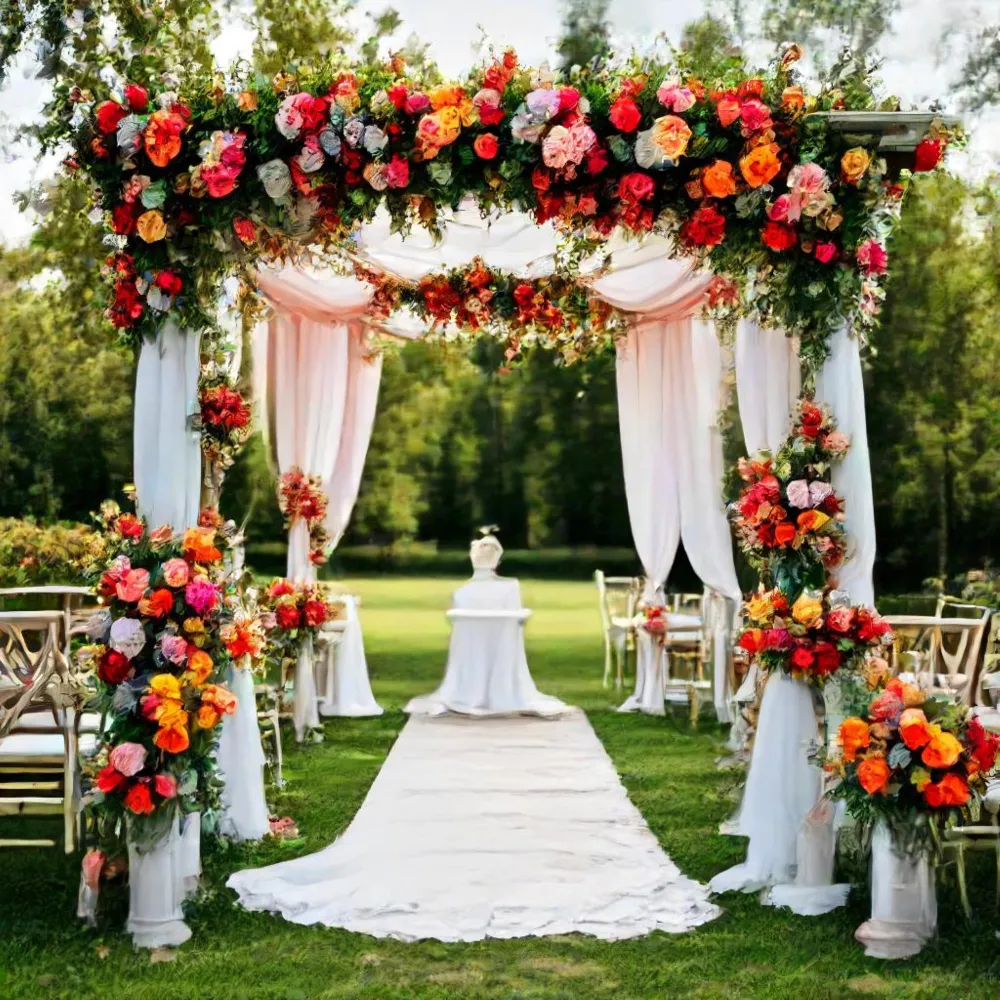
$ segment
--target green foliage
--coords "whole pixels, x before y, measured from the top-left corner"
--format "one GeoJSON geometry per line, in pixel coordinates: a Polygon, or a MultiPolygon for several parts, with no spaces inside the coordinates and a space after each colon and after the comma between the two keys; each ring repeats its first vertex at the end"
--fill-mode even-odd
{"type": "Polygon", "coordinates": [[[2,518],[0,522],[0,587],[39,586],[53,584],[83,584],[85,571],[89,562],[94,536],[92,530],[83,525],[65,523],[43,526],[30,519],[2,518]]]}
{"type": "Polygon", "coordinates": [[[964,92],[964,103],[970,110],[977,111],[1000,102],[1000,24],[994,24],[980,29],[970,42],[969,51],[961,73],[960,82],[964,92]]]}
{"type": "Polygon", "coordinates": [[[575,67],[599,66],[609,54],[609,37],[608,10],[611,0],[564,0],[563,32],[557,48],[560,58],[560,67],[565,74],[575,67]]]}
{"type": "Polygon", "coordinates": [[[344,17],[355,5],[355,0],[254,0],[250,26],[255,32],[252,62],[255,69],[269,78],[281,71],[317,62],[341,50],[354,37],[344,23],[344,17]]]}

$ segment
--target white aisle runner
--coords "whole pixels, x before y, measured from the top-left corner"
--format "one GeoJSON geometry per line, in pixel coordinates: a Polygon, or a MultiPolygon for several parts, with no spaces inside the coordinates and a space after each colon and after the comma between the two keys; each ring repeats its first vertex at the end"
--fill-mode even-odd
{"type": "Polygon", "coordinates": [[[294,923],[327,925],[383,937],[461,941],[581,932],[610,940],[640,936],[655,930],[683,932],[714,918],[720,911],[707,901],[706,888],[683,876],[661,848],[627,794],[583,712],[575,710],[557,720],[517,717],[486,719],[414,716],[408,721],[354,820],[338,840],[318,853],[265,868],[235,873],[228,882],[247,909],[276,911],[294,923]]]}

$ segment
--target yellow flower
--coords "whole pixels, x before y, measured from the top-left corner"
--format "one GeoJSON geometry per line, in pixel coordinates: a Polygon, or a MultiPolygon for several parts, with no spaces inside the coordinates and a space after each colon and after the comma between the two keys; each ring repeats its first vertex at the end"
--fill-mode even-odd
{"type": "Polygon", "coordinates": [[[668,115],[657,118],[653,125],[652,132],[652,139],[658,150],[665,156],[671,160],[676,161],[683,155],[687,148],[691,135],[691,130],[685,121],[676,115],[668,115]]]}
{"type": "Polygon", "coordinates": [[[158,674],[151,678],[149,685],[149,691],[165,699],[179,700],[181,696],[181,689],[180,682],[178,677],[170,674],[158,674]]]}
{"type": "Polygon", "coordinates": [[[205,632],[205,625],[200,617],[191,617],[184,620],[183,627],[184,631],[190,634],[199,634],[205,632]]]}
{"type": "Polygon", "coordinates": [[[823,611],[822,602],[816,597],[804,591],[792,606],[792,616],[795,621],[807,627],[817,624],[822,617],[823,611]]]}
{"type": "Polygon", "coordinates": [[[156,710],[156,720],[162,728],[180,728],[186,726],[188,719],[188,713],[184,709],[179,701],[171,700],[165,700],[156,710]]]}
{"type": "Polygon", "coordinates": [[[843,154],[841,161],[841,175],[844,181],[853,185],[857,185],[869,168],[871,161],[869,153],[863,147],[856,147],[843,154]]]}
{"type": "Polygon", "coordinates": [[[256,93],[251,91],[242,91],[237,98],[237,104],[240,110],[247,111],[253,111],[258,109],[258,99],[256,93]]]}
{"type": "Polygon", "coordinates": [[[459,109],[453,106],[445,106],[438,113],[438,117],[442,127],[444,140],[444,144],[448,144],[454,141],[459,135],[461,128],[461,117],[459,109]]]}
{"type": "Polygon", "coordinates": [[[748,601],[746,606],[748,617],[756,621],[759,621],[768,617],[773,613],[773,606],[769,597],[767,594],[759,594],[748,601]]]}
{"type": "Polygon", "coordinates": [[[196,720],[199,727],[206,730],[214,728],[218,723],[220,716],[213,706],[204,704],[197,710],[196,720]]]}
{"type": "Polygon", "coordinates": [[[427,96],[434,111],[437,111],[447,106],[457,106],[462,100],[463,95],[461,88],[453,84],[451,85],[442,85],[431,89],[427,92],[427,96]]]}
{"type": "Polygon", "coordinates": [[[152,209],[142,214],[136,221],[137,234],[147,243],[153,243],[163,239],[166,234],[166,224],[162,215],[158,210],[152,209]]]}
{"type": "Polygon", "coordinates": [[[470,98],[464,97],[458,106],[461,124],[462,126],[467,128],[475,124],[478,120],[478,112],[470,98]]]}

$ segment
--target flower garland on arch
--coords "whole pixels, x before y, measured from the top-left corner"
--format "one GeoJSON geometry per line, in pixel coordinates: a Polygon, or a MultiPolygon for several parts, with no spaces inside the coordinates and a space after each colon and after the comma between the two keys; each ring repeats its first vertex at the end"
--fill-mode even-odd
{"type": "MultiPolygon", "coordinates": [[[[76,149],[67,164],[88,174],[100,195],[94,213],[109,229],[110,318],[127,341],[154,335],[165,315],[177,315],[188,326],[211,326],[209,301],[223,276],[281,256],[303,242],[337,247],[384,205],[400,230],[416,223],[437,231],[442,212],[472,194],[484,211],[522,210],[584,239],[602,239],[617,227],[638,235],[655,229],[739,284],[743,312],[801,335],[804,356],[823,355],[827,335],[845,321],[864,329],[878,313],[886,243],[908,176],[891,182],[875,136],[850,137],[833,130],[818,112],[896,106],[878,101],[870,72],[845,73],[837,88],[810,95],[794,69],[799,50],[792,48],[759,74],[727,59],[710,81],[693,78],[681,55],[669,61],[632,59],[613,72],[559,80],[549,70],[526,68],[508,51],[455,84],[408,78],[401,60],[352,70],[336,64],[266,82],[239,75],[215,78],[183,95],[168,87],[146,88],[133,83],[97,96],[75,88],[64,91],[65,113],[47,132],[47,142],[69,139],[76,149]]],[[[934,170],[951,135],[937,126],[917,149],[913,170],[934,170]]]]}
{"type": "Polygon", "coordinates": [[[305,474],[299,467],[295,466],[281,477],[279,491],[279,507],[284,517],[286,530],[290,530],[298,520],[305,521],[308,530],[310,551],[309,558],[313,565],[321,565],[327,561],[325,549],[329,542],[329,536],[324,524],[328,505],[328,499],[319,476],[305,474]]]}
{"type": "Polygon", "coordinates": [[[625,329],[625,314],[589,293],[583,284],[558,274],[542,278],[524,279],[489,268],[481,258],[475,258],[466,266],[426,276],[417,283],[403,281],[363,265],[356,265],[354,273],[374,286],[371,314],[376,318],[387,318],[404,306],[430,325],[430,333],[443,332],[448,328],[485,333],[505,342],[507,362],[516,360],[524,349],[536,346],[553,351],[567,364],[612,342],[617,334],[625,329]]]}

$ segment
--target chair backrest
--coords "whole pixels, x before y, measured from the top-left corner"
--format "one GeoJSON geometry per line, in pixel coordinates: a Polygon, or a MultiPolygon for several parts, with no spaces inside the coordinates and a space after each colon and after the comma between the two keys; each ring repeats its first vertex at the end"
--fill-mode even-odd
{"type": "Polygon", "coordinates": [[[682,593],[672,594],[672,610],[677,613],[696,615],[702,615],[703,612],[704,594],[682,593]]]}
{"type": "Polygon", "coordinates": [[[603,629],[607,632],[611,626],[610,614],[608,610],[607,601],[606,579],[603,570],[597,569],[594,573],[594,578],[598,593],[599,610],[603,629]]]}
{"type": "Polygon", "coordinates": [[[985,606],[939,599],[939,616],[948,622],[937,627],[932,648],[934,671],[951,675],[960,674],[967,678],[961,687],[964,701],[969,705],[982,704],[981,681],[993,609],[985,606]]]}
{"type": "Polygon", "coordinates": [[[59,611],[24,611],[20,612],[0,612],[0,740],[9,733],[24,712],[31,707],[45,706],[57,709],[67,704],[72,692],[69,664],[65,654],[64,615],[59,611]]]}
{"type": "Polygon", "coordinates": [[[607,577],[599,569],[595,574],[595,581],[598,587],[601,609],[602,623],[606,629],[610,627],[614,617],[633,617],[636,612],[636,607],[641,589],[641,580],[633,577],[607,577]]]}

